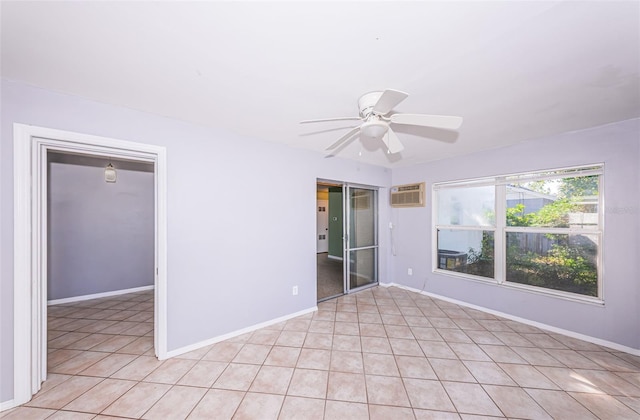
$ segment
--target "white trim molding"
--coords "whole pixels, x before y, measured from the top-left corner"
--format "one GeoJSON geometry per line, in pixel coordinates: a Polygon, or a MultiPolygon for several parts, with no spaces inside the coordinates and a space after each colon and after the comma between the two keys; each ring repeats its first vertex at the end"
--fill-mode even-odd
{"type": "Polygon", "coordinates": [[[167,358],[178,356],[213,344],[239,336],[256,330],[283,322],[293,318],[305,315],[314,312],[318,310],[317,306],[294,313],[257,324],[219,336],[183,347],[171,351],[167,353],[167,358]]]}
{"type": "Polygon", "coordinates": [[[165,147],[15,123],[13,127],[14,131],[14,348],[14,387],[12,404],[19,405],[28,401],[40,389],[42,381],[46,379],[47,274],[47,225],[46,220],[47,194],[47,152],[51,150],[67,153],[115,157],[121,159],[154,163],[155,183],[155,253],[156,270],[155,283],[154,334],[155,351],[158,358],[166,358],[167,348],[167,231],[167,161],[165,147]]]}
{"type": "Polygon", "coordinates": [[[23,125],[14,125],[14,304],[14,394],[13,402],[18,405],[29,400],[33,394],[31,390],[31,330],[31,294],[32,284],[31,251],[31,154],[30,135],[23,125]]]}
{"type": "Polygon", "coordinates": [[[1,412],[17,407],[18,405],[15,401],[17,400],[13,399],[12,400],[8,400],[3,402],[0,402],[0,412],[1,412]]]}
{"type": "Polygon", "coordinates": [[[153,290],[155,286],[151,285],[149,286],[145,286],[133,288],[112,291],[92,294],[65,298],[60,299],[50,300],[47,303],[48,306],[51,306],[63,304],[83,301],[101,298],[121,295],[126,294],[139,292],[144,291],[153,290]]]}

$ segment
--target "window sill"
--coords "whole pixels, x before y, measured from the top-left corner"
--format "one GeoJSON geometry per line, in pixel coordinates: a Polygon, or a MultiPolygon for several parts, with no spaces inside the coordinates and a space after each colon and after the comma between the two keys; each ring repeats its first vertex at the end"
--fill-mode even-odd
{"type": "Polygon", "coordinates": [[[434,269],[433,273],[489,285],[507,288],[559,299],[598,306],[605,307],[604,299],[596,297],[586,296],[551,289],[547,289],[510,282],[498,282],[497,280],[458,272],[440,269],[434,269]]]}

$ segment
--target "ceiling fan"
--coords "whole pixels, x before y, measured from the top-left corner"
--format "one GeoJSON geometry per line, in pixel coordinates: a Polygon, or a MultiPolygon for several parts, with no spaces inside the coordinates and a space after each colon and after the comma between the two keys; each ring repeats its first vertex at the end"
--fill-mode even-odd
{"type": "Polygon", "coordinates": [[[352,129],[325,150],[333,150],[353,139],[358,134],[382,140],[389,153],[398,153],[405,148],[391,128],[390,124],[422,126],[454,130],[459,128],[462,123],[462,117],[418,114],[390,114],[394,107],[408,97],[407,93],[391,89],[380,91],[368,92],[358,99],[359,117],[343,117],[307,120],[301,121],[300,124],[346,120],[358,120],[363,121],[361,125],[352,129]]]}

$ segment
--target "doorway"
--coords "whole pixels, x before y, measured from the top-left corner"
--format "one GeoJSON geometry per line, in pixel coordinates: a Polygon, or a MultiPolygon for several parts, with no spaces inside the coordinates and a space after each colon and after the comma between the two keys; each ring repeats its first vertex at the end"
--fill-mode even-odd
{"type": "Polygon", "coordinates": [[[14,123],[14,250],[15,254],[14,271],[14,402],[18,405],[27,402],[40,388],[47,375],[47,253],[48,233],[47,212],[48,152],[79,154],[102,158],[112,158],[127,161],[147,162],[154,167],[154,215],[153,274],[154,279],[153,342],[156,358],[163,359],[167,358],[166,278],[166,151],[164,147],[88,135],[14,123]]]}
{"type": "Polygon", "coordinates": [[[154,164],[149,162],[125,160],[49,151],[47,155],[47,204],[46,208],[47,230],[47,300],[49,306],[85,300],[154,288],[154,164]],[[113,179],[105,180],[105,172],[115,174],[113,179]]]}
{"type": "Polygon", "coordinates": [[[377,189],[372,187],[326,181],[317,181],[317,190],[317,298],[318,302],[337,297],[358,290],[378,284],[378,224],[377,189]]]}
{"type": "Polygon", "coordinates": [[[117,159],[80,154],[60,153],[50,150],[47,154],[47,201],[46,210],[47,238],[46,256],[47,266],[47,374],[105,375],[104,366],[115,367],[138,355],[153,351],[153,292],[155,276],[154,239],[154,164],[149,162],[117,159]],[[83,370],[86,366],[78,360],[99,360],[93,369],[83,370]]]}
{"type": "Polygon", "coordinates": [[[343,196],[342,185],[324,182],[317,182],[317,189],[317,301],[323,301],[344,294],[343,243],[343,196]]]}

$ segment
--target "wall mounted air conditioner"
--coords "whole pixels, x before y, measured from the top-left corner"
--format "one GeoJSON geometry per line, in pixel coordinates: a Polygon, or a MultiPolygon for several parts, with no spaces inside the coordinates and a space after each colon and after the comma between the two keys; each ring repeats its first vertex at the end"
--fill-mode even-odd
{"type": "Polygon", "coordinates": [[[393,186],[390,191],[390,198],[391,206],[400,208],[403,207],[425,207],[425,182],[420,183],[393,186]]]}

